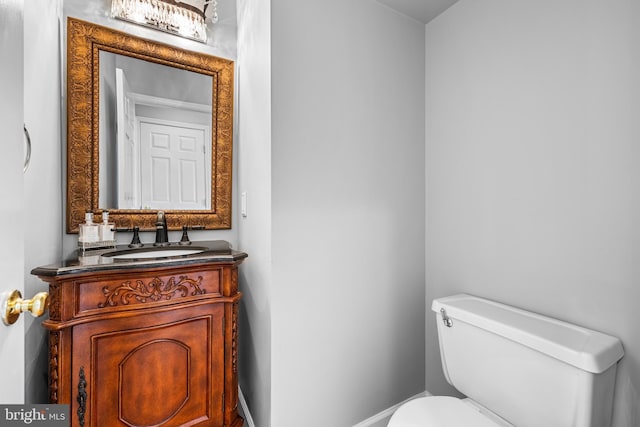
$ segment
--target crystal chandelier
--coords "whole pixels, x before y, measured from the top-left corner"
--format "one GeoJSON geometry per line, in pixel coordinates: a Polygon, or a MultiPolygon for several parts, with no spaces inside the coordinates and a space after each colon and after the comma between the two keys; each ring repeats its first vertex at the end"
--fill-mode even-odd
{"type": "Polygon", "coordinates": [[[207,37],[205,21],[207,14],[215,24],[217,20],[217,0],[112,0],[111,13],[113,17],[143,25],[149,26],[167,32],[206,43],[207,37]]]}

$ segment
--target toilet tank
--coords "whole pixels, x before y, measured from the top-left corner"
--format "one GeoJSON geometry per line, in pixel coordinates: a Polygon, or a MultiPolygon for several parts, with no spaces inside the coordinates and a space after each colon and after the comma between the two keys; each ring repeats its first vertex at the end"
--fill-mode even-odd
{"type": "Polygon", "coordinates": [[[436,314],[442,364],[447,381],[463,394],[518,427],[605,427],[610,425],[617,362],[624,354],[620,340],[605,334],[499,303],[465,294],[461,294],[434,300],[432,306],[436,314]]]}

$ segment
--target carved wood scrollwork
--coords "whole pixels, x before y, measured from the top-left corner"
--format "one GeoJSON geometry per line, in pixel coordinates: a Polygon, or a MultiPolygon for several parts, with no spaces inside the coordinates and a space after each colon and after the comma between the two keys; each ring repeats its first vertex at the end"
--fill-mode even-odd
{"type": "Polygon", "coordinates": [[[140,303],[145,303],[149,301],[154,302],[162,300],[169,300],[178,294],[178,298],[185,297],[189,295],[194,296],[206,294],[206,290],[201,288],[202,276],[195,280],[185,276],[179,276],[177,283],[173,276],[165,284],[160,278],[156,277],[146,284],[141,280],[137,280],[133,282],[129,281],[124,282],[112,290],[105,286],[103,292],[106,298],[104,302],[98,304],[98,308],[113,307],[119,304],[128,305],[133,298],[140,303]]]}
{"type": "Polygon", "coordinates": [[[85,374],[84,367],[80,367],[79,373],[78,392],[77,399],[78,405],[77,413],[79,425],[82,427],[84,427],[85,423],[86,406],[87,398],[86,388],[87,384],[85,374]]]}
{"type": "Polygon", "coordinates": [[[50,332],[49,335],[49,395],[51,403],[58,403],[58,393],[59,385],[58,387],[59,375],[59,339],[60,335],[59,332],[50,332]]]}
{"type": "Polygon", "coordinates": [[[238,274],[237,270],[233,270],[231,276],[231,286],[232,292],[237,292],[238,290],[238,274]]]}
{"type": "Polygon", "coordinates": [[[231,349],[232,355],[232,369],[234,373],[237,373],[237,335],[238,329],[237,324],[238,308],[238,304],[234,302],[232,313],[232,351],[231,349]]]}

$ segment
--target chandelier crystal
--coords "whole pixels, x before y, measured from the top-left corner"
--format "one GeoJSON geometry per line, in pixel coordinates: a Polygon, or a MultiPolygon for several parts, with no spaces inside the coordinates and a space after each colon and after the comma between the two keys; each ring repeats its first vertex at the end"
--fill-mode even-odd
{"type": "Polygon", "coordinates": [[[200,1],[200,7],[178,0],[112,0],[111,13],[113,17],[143,25],[149,26],[167,32],[206,43],[207,37],[205,18],[205,9],[211,17],[213,22],[217,22],[217,0],[200,1]]]}

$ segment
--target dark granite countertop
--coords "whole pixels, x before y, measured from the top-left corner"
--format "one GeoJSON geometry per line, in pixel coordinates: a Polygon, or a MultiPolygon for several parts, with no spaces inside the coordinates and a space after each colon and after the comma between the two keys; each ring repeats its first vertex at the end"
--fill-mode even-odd
{"type": "Polygon", "coordinates": [[[86,251],[74,250],[70,255],[60,262],[34,268],[30,273],[37,276],[58,276],[99,271],[133,269],[148,267],[177,266],[211,262],[236,262],[244,260],[248,255],[242,251],[233,250],[228,242],[221,240],[212,241],[194,241],[191,245],[185,246],[175,243],[162,247],[154,247],[151,243],[140,248],[131,249],[126,245],[119,245],[115,248],[86,251]],[[184,250],[189,250],[198,252],[185,255],[166,255],[184,250]],[[152,257],[143,257],[146,252],[157,251],[152,257]],[[129,259],[120,259],[117,255],[125,255],[129,259]],[[136,257],[137,253],[141,257],[136,257]]]}

